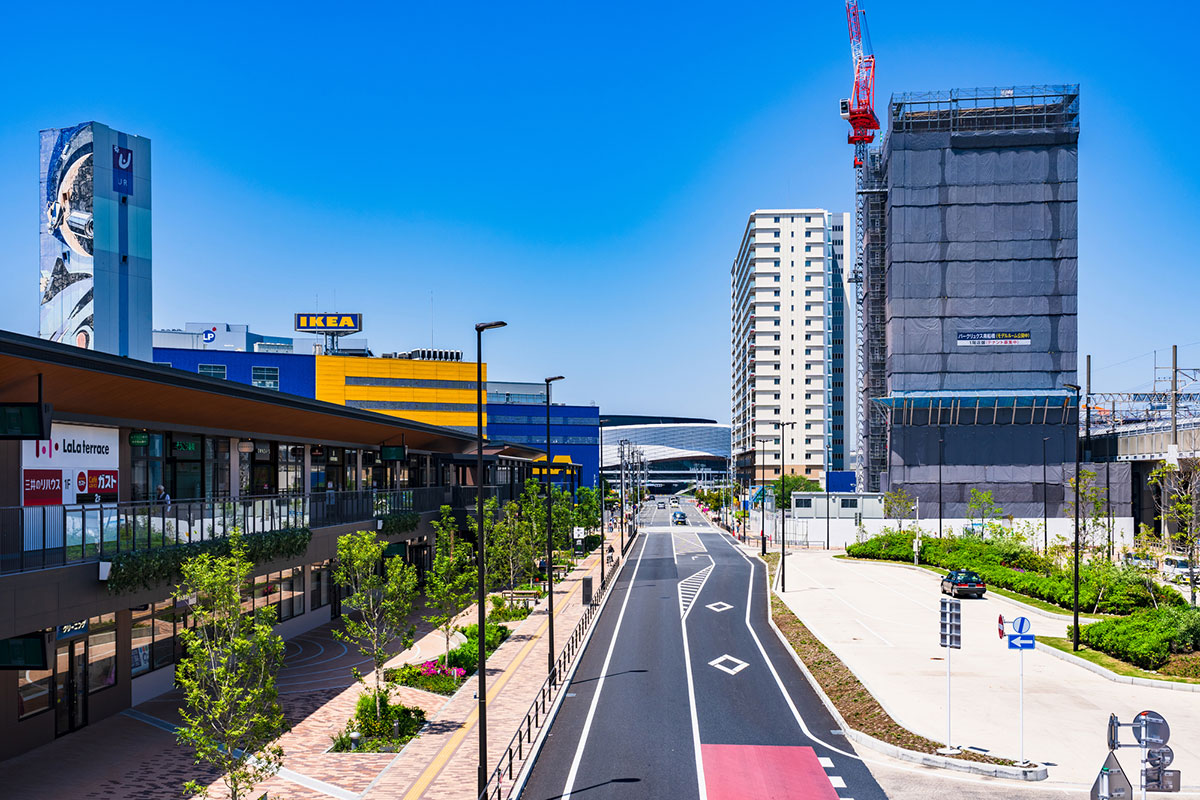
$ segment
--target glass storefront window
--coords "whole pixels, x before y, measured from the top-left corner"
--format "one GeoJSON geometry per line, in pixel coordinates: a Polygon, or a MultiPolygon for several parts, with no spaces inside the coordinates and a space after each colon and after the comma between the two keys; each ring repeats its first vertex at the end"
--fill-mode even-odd
{"type": "Polygon", "coordinates": [[[136,676],[148,672],[152,669],[152,658],[151,651],[154,633],[152,611],[150,607],[133,610],[131,637],[131,676],[136,676]]]}
{"type": "Polygon", "coordinates": [[[324,561],[313,565],[311,571],[311,587],[310,608],[314,610],[330,604],[331,561],[324,561]]]}
{"type": "Polygon", "coordinates": [[[88,648],[88,692],[92,693],[116,685],[116,614],[111,613],[89,619],[88,648]]]}
{"type": "Polygon", "coordinates": [[[39,670],[17,670],[17,693],[18,719],[22,720],[49,710],[51,706],[51,685],[53,678],[53,669],[39,670]]]}
{"type": "Polygon", "coordinates": [[[169,599],[154,604],[153,619],[154,638],[153,643],[153,669],[161,668],[172,664],[174,657],[174,627],[176,614],[173,600],[169,599]]]}

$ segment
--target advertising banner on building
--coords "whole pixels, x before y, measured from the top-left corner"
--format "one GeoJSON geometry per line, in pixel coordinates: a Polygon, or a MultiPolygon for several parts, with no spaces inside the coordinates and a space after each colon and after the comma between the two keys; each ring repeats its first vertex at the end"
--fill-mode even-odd
{"type": "Polygon", "coordinates": [[[1031,331],[983,331],[981,332],[957,332],[957,346],[1031,346],[1031,331]]]}
{"type": "Polygon", "coordinates": [[[22,504],[28,506],[105,502],[118,500],[118,429],[90,426],[55,423],[52,427],[50,440],[22,441],[21,462],[21,484],[22,504]]]}

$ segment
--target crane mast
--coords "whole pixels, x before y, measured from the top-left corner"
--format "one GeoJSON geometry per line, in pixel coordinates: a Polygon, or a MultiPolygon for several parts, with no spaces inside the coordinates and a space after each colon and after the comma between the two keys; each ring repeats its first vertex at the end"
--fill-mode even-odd
{"type": "Polygon", "coordinates": [[[868,319],[863,307],[866,294],[864,283],[865,243],[868,150],[880,125],[873,106],[874,92],[875,57],[868,41],[864,48],[865,15],[859,8],[857,0],[845,0],[854,78],[851,96],[840,101],[840,114],[851,126],[847,141],[854,146],[855,196],[855,241],[854,264],[850,280],[856,287],[857,356],[856,360],[858,407],[857,443],[859,451],[857,470],[859,491],[872,490],[867,484],[864,465],[869,461],[868,422],[870,411],[866,395],[868,346],[868,319]]]}

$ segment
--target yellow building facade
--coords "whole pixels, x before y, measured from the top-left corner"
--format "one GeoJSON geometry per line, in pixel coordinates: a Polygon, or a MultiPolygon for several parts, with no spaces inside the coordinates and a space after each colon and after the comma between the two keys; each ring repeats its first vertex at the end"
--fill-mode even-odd
{"type": "MultiPolygon", "coordinates": [[[[318,355],[315,359],[315,399],[430,424],[474,431],[476,423],[476,363],[470,362],[318,355]]],[[[486,385],[487,363],[483,367],[483,377],[486,385]]],[[[486,421],[486,396],[484,425],[486,421]]]]}

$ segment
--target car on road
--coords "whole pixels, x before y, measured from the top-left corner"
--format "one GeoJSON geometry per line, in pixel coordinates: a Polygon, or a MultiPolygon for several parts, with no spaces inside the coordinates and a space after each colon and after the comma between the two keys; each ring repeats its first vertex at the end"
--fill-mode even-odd
{"type": "Polygon", "coordinates": [[[679,510],[672,512],[672,525],[687,525],[687,518],[685,512],[679,510]]]}
{"type": "Polygon", "coordinates": [[[680,501],[678,497],[672,497],[670,500],[670,505],[673,507],[679,507],[680,501]]]}
{"type": "Polygon", "coordinates": [[[657,508],[660,509],[665,509],[666,505],[665,501],[658,501],[657,504],[657,508]]]}
{"type": "Polygon", "coordinates": [[[986,584],[978,574],[969,570],[952,570],[941,580],[941,592],[955,597],[966,596],[982,597],[986,591],[986,584]]]}

